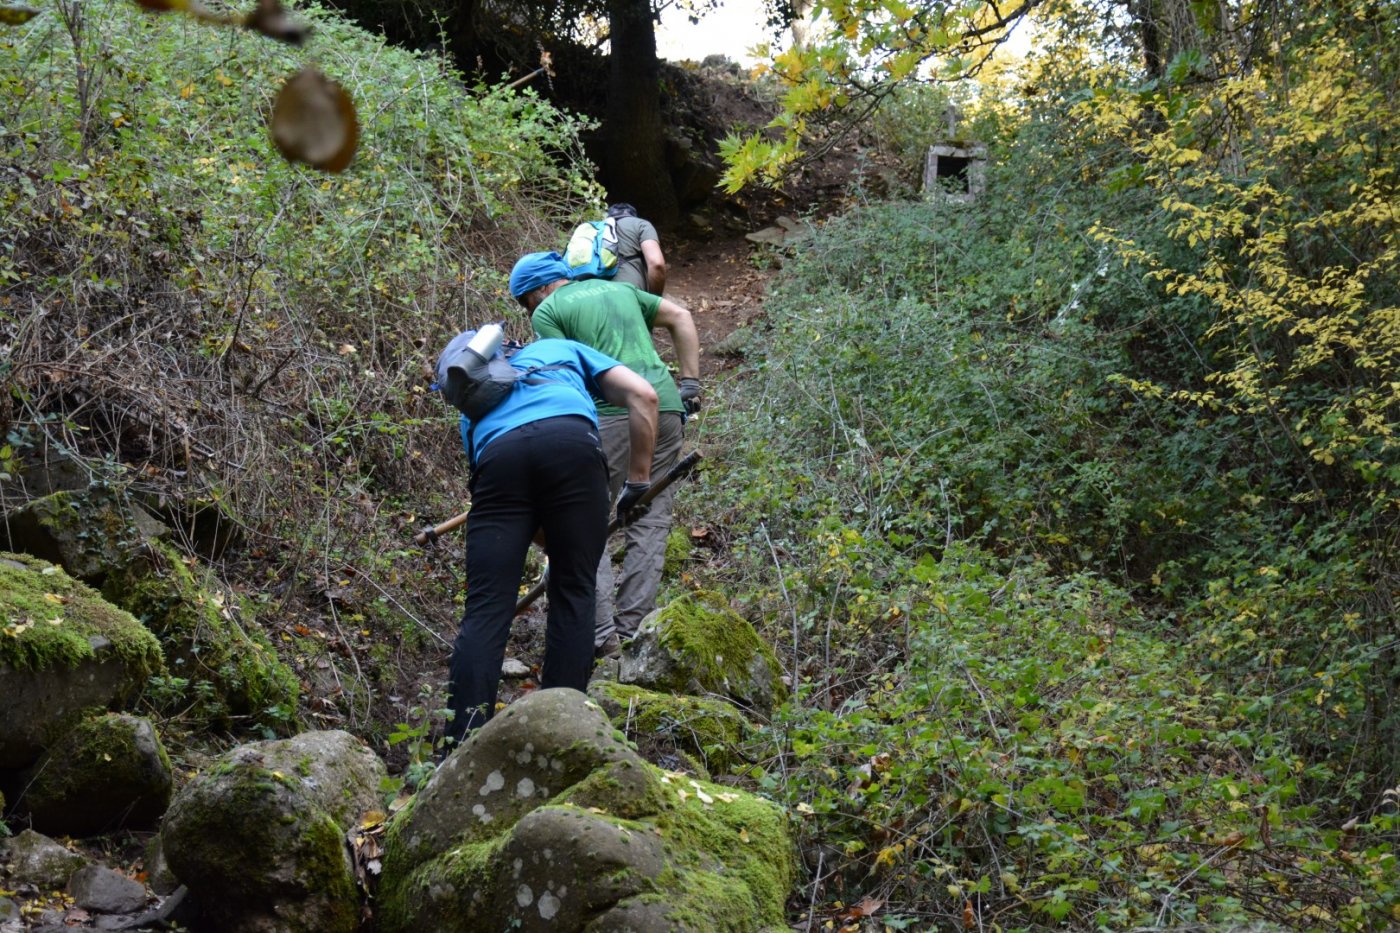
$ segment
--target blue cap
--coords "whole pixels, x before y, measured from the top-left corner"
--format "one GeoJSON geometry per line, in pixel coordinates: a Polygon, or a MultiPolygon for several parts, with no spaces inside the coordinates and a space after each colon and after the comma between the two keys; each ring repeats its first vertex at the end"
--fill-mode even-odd
{"type": "Polygon", "coordinates": [[[569,269],[563,258],[556,251],[529,253],[517,261],[510,275],[509,285],[512,296],[518,298],[535,289],[561,279],[569,279],[569,269]]]}

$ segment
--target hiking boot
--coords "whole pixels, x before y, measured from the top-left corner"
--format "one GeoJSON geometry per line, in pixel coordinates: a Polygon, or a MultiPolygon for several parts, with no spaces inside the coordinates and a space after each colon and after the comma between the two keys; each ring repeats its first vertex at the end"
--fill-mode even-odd
{"type": "Polygon", "coordinates": [[[610,658],[620,657],[621,645],[618,637],[615,633],[608,636],[603,643],[595,647],[595,659],[610,658]]]}

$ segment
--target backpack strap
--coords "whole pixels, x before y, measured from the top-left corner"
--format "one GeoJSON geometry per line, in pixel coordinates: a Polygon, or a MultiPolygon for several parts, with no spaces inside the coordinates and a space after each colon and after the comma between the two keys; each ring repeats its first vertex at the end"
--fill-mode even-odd
{"type": "Polygon", "coordinates": [[[532,385],[537,385],[555,381],[556,380],[539,378],[537,374],[543,372],[560,370],[567,368],[567,364],[547,364],[532,367],[522,372],[520,379],[532,385]]]}
{"type": "MultiPolygon", "coordinates": [[[[555,380],[544,378],[537,374],[544,372],[566,369],[567,364],[546,364],[532,367],[520,373],[517,381],[532,385],[538,385],[555,382],[555,380]]],[[[469,491],[473,484],[477,461],[474,440],[474,435],[478,420],[474,419],[468,419],[470,424],[466,436],[466,445],[469,463],[469,491]]]]}

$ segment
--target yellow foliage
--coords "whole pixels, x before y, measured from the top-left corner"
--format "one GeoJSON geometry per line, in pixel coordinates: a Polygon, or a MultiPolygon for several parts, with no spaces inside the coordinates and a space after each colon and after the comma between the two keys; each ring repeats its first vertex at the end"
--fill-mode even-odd
{"type": "MultiPolygon", "coordinates": [[[[1075,109],[1101,135],[1123,141],[1142,163],[1143,177],[1171,222],[1169,233],[1196,261],[1169,260],[1127,234],[1099,228],[1092,235],[1147,271],[1168,296],[1198,298],[1212,310],[1212,322],[1204,335],[1214,343],[1214,368],[1205,379],[1211,390],[1162,390],[1134,382],[1132,391],[1240,413],[1263,414],[1290,425],[1312,464],[1356,471],[1372,480],[1383,473],[1372,464],[1395,461],[1394,423],[1400,393],[1390,378],[1400,363],[1400,309],[1394,305],[1395,270],[1400,264],[1400,226],[1394,166],[1376,147],[1400,130],[1397,108],[1346,43],[1333,39],[1316,42],[1305,62],[1295,65],[1286,85],[1257,70],[1222,77],[1190,108],[1174,106],[1170,89],[1152,98],[1130,91],[1104,91],[1075,109]],[[1343,173],[1351,179],[1344,197],[1319,197],[1303,180],[1343,173]],[[1144,119],[1149,101],[1159,120],[1144,119]]],[[[1376,500],[1394,504],[1379,488],[1376,500]]]]}

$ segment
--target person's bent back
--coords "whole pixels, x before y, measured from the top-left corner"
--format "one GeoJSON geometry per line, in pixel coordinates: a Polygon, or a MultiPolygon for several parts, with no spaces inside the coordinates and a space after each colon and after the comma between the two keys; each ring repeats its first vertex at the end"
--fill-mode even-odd
{"type": "MultiPolygon", "coordinates": [[[[549,563],[547,636],[540,686],[585,689],[593,662],[596,567],[604,550],[610,507],[607,467],[601,447],[593,396],[627,407],[633,440],[644,448],[629,463],[629,479],[643,485],[649,481],[657,414],[657,395],[647,381],[607,355],[571,340],[541,340],[517,352],[509,361],[519,375],[504,398],[475,420],[463,414],[459,427],[472,467],[472,503],[466,524],[467,592],[463,615],[450,662],[449,705],[454,714],[446,736],[455,743],[494,714],[501,667],[527,551],[538,530],[543,532],[549,563]]],[[[439,383],[446,386],[452,355],[476,333],[468,331],[455,339],[438,363],[439,383]]]]}

